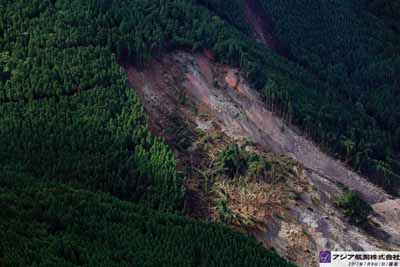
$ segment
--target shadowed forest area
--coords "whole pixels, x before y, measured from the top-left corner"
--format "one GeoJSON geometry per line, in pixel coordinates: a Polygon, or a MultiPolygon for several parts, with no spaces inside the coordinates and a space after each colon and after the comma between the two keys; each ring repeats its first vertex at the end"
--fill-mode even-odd
{"type": "Polygon", "coordinates": [[[127,63],[142,66],[165,51],[179,49],[194,52],[209,49],[217,62],[239,67],[262,95],[267,105],[277,107],[274,111],[295,125],[324,149],[393,195],[399,195],[400,175],[400,7],[396,1],[353,0],[319,1],[260,0],[261,5],[274,21],[273,34],[289,53],[286,57],[254,40],[244,12],[244,1],[202,0],[5,0],[0,3],[0,230],[0,266],[292,266],[274,253],[264,249],[254,240],[218,224],[198,222],[183,217],[183,204],[185,175],[179,171],[174,153],[162,139],[153,135],[148,128],[146,115],[138,97],[128,86],[126,74],[121,66],[127,63]]]}
{"type": "Polygon", "coordinates": [[[355,1],[317,2],[267,1],[261,2],[273,17],[275,34],[289,49],[291,60],[278,56],[274,51],[254,42],[250,37],[243,16],[237,15],[243,3],[239,1],[226,2],[222,1],[100,1],[79,1],[17,2],[10,5],[3,5],[2,20],[2,88],[0,98],[3,103],[71,94],[88,90],[96,86],[108,86],[111,68],[98,70],[104,64],[111,64],[113,52],[122,62],[129,61],[139,65],[171,48],[184,48],[196,51],[202,48],[210,48],[218,60],[241,67],[265,96],[266,101],[278,103],[281,113],[291,113],[295,124],[322,146],[387,190],[393,193],[399,184],[399,149],[400,139],[398,99],[399,95],[399,36],[396,21],[397,16],[395,4],[384,4],[355,1]],[[84,70],[79,72],[67,65],[85,61],[84,70]],[[99,58],[95,53],[110,54],[99,58]],[[356,4],[365,8],[355,8],[356,4]]]}
{"type": "MultiPolygon", "coordinates": [[[[128,59],[143,64],[150,56],[162,52],[161,48],[178,43],[178,37],[161,36],[162,26],[171,27],[170,32],[175,31],[186,10],[205,18],[210,14],[192,3],[182,1],[158,3],[151,1],[3,1],[0,5],[0,147],[0,204],[1,208],[0,225],[0,266],[265,266],[292,266],[274,253],[266,250],[254,240],[220,225],[193,221],[183,217],[184,175],[178,171],[174,154],[164,141],[150,133],[142,106],[137,96],[128,86],[125,73],[117,63],[128,59]],[[133,34],[133,17],[142,22],[133,34]],[[166,16],[163,22],[170,24],[156,25],[159,16],[166,16]]],[[[182,28],[180,45],[185,43],[182,28]]]]}

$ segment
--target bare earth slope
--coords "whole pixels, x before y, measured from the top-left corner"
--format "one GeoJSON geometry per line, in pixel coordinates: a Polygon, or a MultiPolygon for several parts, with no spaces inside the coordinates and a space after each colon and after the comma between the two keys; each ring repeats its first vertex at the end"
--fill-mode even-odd
{"type": "Polygon", "coordinates": [[[291,190],[298,193],[299,197],[294,199],[286,199],[282,193],[281,208],[279,215],[270,208],[275,206],[268,202],[254,208],[261,210],[271,210],[270,214],[264,218],[264,226],[249,231],[268,247],[273,247],[283,256],[303,266],[315,266],[318,252],[325,249],[340,250],[363,250],[400,249],[400,199],[394,199],[359,175],[350,170],[340,162],[323,153],[317,146],[299,134],[297,130],[287,126],[280,119],[267,109],[255,91],[251,89],[238,70],[226,66],[213,63],[206,55],[192,55],[182,52],[168,54],[161,59],[155,60],[147,67],[141,70],[131,66],[127,68],[130,84],[138,92],[151,116],[151,123],[156,131],[165,136],[163,123],[176,113],[193,122],[194,126],[206,131],[220,131],[233,140],[251,140],[260,147],[292,158],[302,166],[299,176],[299,180],[291,190]],[[373,206],[376,214],[371,219],[378,227],[371,229],[368,233],[349,224],[333,203],[333,199],[342,193],[343,189],[342,185],[361,192],[364,198],[373,206]],[[192,108],[180,105],[182,99],[191,104],[192,108]]]}

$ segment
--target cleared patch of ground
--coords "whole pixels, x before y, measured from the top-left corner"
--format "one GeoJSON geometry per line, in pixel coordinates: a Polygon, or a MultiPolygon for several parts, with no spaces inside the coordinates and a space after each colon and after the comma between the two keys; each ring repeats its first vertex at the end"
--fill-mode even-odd
{"type": "Polygon", "coordinates": [[[395,200],[362,177],[348,169],[344,164],[326,155],[314,144],[302,136],[294,129],[285,125],[283,121],[268,110],[257,94],[246,82],[239,70],[212,62],[212,56],[204,54],[192,55],[182,52],[172,53],[154,61],[147,67],[140,69],[130,66],[127,70],[130,84],[137,91],[150,115],[150,123],[154,131],[165,138],[169,144],[175,148],[183,170],[188,175],[186,210],[193,217],[223,221],[241,230],[252,234],[267,247],[274,247],[280,254],[302,266],[315,266],[318,252],[325,249],[338,250],[360,250],[399,249],[400,240],[398,219],[400,213],[399,200],[395,200]],[[275,167],[264,177],[236,177],[228,179],[213,172],[214,162],[221,150],[235,143],[242,144],[251,142],[248,149],[264,158],[275,167]],[[373,225],[366,231],[349,224],[341,211],[336,208],[335,199],[343,193],[343,186],[360,191],[364,199],[374,206],[375,213],[370,219],[373,225]],[[229,215],[221,217],[221,210],[229,215]]]}

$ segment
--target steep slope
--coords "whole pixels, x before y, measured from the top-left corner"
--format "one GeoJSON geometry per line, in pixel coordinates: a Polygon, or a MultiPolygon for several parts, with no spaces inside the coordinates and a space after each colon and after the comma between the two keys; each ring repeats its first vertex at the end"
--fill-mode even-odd
{"type": "Polygon", "coordinates": [[[381,30],[381,20],[360,14],[367,9],[358,10],[352,1],[284,1],[200,0],[196,1],[178,0],[132,0],[110,1],[95,0],[81,1],[35,1],[20,0],[6,2],[0,7],[1,61],[0,75],[2,83],[0,95],[0,102],[36,99],[65,93],[72,94],[89,89],[95,74],[88,72],[82,77],[72,69],[42,67],[47,71],[31,73],[32,81],[23,74],[44,62],[35,57],[39,54],[43,57],[50,54],[53,66],[58,66],[58,54],[43,48],[102,47],[112,52],[123,62],[134,62],[140,66],[154,56],[175,48],[197,51],[206,48],[211,50],[218,61],[241,67],[249,79],[262,94],[274,95],[275,104],[284,107],[290,107],[293,121],[315,141],[335,156],[346,161],[355,169],[392,194],[396,195],[400,184],[399,144],[400,140],[398,93],[400,62],[395,50],[390,52],[392,46],[396,47],[397,38],[388,37],[381,30]],[[253,20],[256,32],[261,32],[256,28],[266,28],[262,32],[288,47],[291,58],[280,57],[275,51],[255,42],[247,30],[253,20]],[[64,69],[69,76],[81,78],[65,84],[59,80],[52,89],[50,79],[62,77],[64,69]],[[263,27],[263,23],[267,25],[272,21],[274,27],[263,27]],[[275,83],[275,87],[267,86],[271,81],[275,83]],[[246,22],[245,10],[250,11],[246,22]]]}
{"type": "Polygon", "coordinates": [[[277,52],[284,57],[288,57],[289,55],[288,49],[278,40],[274,33],[274,26],[272,18],[266,9],[262,5],[258,0],[245,0],[244,3],[244,12],[246,21],[252,31],[255,38],[258,41],[277,52]]]}
{"type": "Polygon", "coordinates": [[[39,178],[29,179],[23,176],[17,176],[19,182],[15,182],[15,175],[8,177],[2,176],[0,183],[0,229],[1,233],[0,248],[0,267],[17,266],[61,266],[65,267],[82,266],[102,266],[106,267],[129,266],[151,266],[158,267],[183,266],[258,266],[295,267],[271,252],[267,251],[254,240],[246,238],[241,234],[220,225],[195,221],[173,214],[157,211],[140,204],[120,200],[107,194],[74,189],[68,186],[57,183],[38,183],[39,178]]]}
{"type": "Polygon", "coordinates": [[[4,0],[0,5],[0,266],[192,266],[292,266],[272,252],[264,249],[258,242],[218,224],[193,221],[182,215],[185,177],[178,171],[176,157],[163,140],[155,136],[149,131],[142,105],[136,94],[128,87],[125,74],[118,64],[118,56],[134,59],[139,63],[173,39],[177,42],[188,42],[192,37],[190,23],[183,30],[181,20],[189,22],[196,16],[203,17],[202,21],[207,21],[207,12],[185,0],[168,1],[128,0],[124,1],[76,0],[33,1],[29,0],[4,0]],[[179,36],[161,36],[159,29],[167,24],[170,32],[181,29],[179,36]],[[152,46],[147,50],[142,40],[152,40],[152,46]],[[131,33],[129,24],[133,24],[139,29],[131,33]],[[149,22],[162,21],[161,26],[149,22]],[[231,255],[240,255],[239,260],[231,255]]]}
{"type": "MultiPolygon", "coordinates": [[[[400,117],[399,104],[399,75],[400,71],[399,42],[400,33],[392,23],[399,25],[399,17],[396,18],[396,4],[388,4],[384,1],[345,0],[331,1],[316,1],[260,0],[264,8],[268,10],[275,27],[275,36],[287,45],[290,51],[292,61],[302,65],[305,69],[327,85],[322,91],[324,95],[317,102],[319,107],[307,115],[301,125],[304,129],[304,124],[313,124],[309,130],[318,144],[325,144],[324,148],[338,155],[356,170],[361,172],[372,181],[392,194],[399,195],[398,191],[400,179],[399,172],[400,117]]],[[[292,104],[300,102],[299,94],[289,88],[292,104]]],[[[312,103],[312,98],[302,102],[306,105],[312,103]]]]}
{"type": "MultiPolygon", "coordinates": [[[[112,194],[116,202],[130,201],[144,209],[181,212],[184,182],[187,190],[184,208],[192,216],[220,221],[253,233],[268,247],[273,245],[282,254],[307,267],[317,258],[309,254],[322,248],[395,248],[398,244],[398,202],[327,156],[264,108],[259,96],[250,90],[242,75],[266,98],[270,109],[300,126],[309,136],[393,194],[399,193],[400,173],[399,157],[400,141],[398,93],[400,62],[396,52],[385,48],[389,42],[396,48],[396,38],[390,40],[375,27],[381,23],[375,19],[368,22],[353,9],[352,1],[244,1],[207,0],[201,1],[173,0],[54,0],[50,1],[4,0],[0,5],[0,190],[5,211],[1,227],[8,236],[0,245],[7,248],[9,240],[20,250],[7,250],[13,261],[25,260],[37,246],[31,243],[27,250],[22,240],[33,233],[34,239],[46,248],[53,241],[52,251],[76,260],[75,249],[81,240],[72,231],[80,231],[81,220],[92,218],[95,234],[107,230],[110,224],[98,225],[99,217],[87,210],[102,206],[97,196],[92,206],[84,199],[77,204],[67,200],[89,195],[112,194]],[[364,198],[374,205],[376,213],[365,231],[350,225],[333,203],[343,186],[361,190],[364,198]],[[131,83],[141,95],[151,116],[152,127],[176,149],[178,160],[167,145],[148,130],[141,104],[129,88],[117,61],[128,68],[131,83]],[[212,64],[206,57],[183,54],[162,56],[167,51],[183,48],[193,52],[209,48],[208,56],[232,66],[240,66],[243,73],[223,65],[212,64]],[[296,60],[278,56],[277,39],[285,41],[296,60]],[[247,29],[246,22],[252,26],[263,45],[253,41],[247,29]],[[42,193],[50,198],[42,210],[30,205],[41,201],[42,193]],[[237,162],[246,165],[251,161],[251,175],[234,166],[237,162]],[[26,190],[21,188],[21,176],[34,177],[26,190]],[[233,178],[226,174],[224,159],[235,168],[233,178]],[[60,232],[74,236],[65,247],[60,232]],[[78,193],[54,195],[66,187],[78,193]],[[81,218],[74,213],[80,206],[87,213],[81,218]],[[13,186],[4,184],[7,175],[13,186]],[[41,243],[48,234],[52,241],[41,243]],[[161,58],[147,65],[156,55],[161,58]],[[177,169],[188,175],[187,181],[177,169]],[[76,226],[70,229],[63,224],[76,226]]],[[[131,235],[119,234],[117,240],[106,231],[104,239],[112,244],[130,243],[131,235]]],[[[127,248],[122,246],[117,254],[109,257],[116,265],[127,248]]],[[[116,214],[117,205],[96,214],[116,214]]],[[[172,247],[175,251],[187,243],[197,243],[187,240],[172,247]]],[[[194,263],[204,257],[194,253],[194,263]]],[[[170,215],[161,212],[162,222],[170,215]]]]}
{"type": "MultiPolygon", "coordinates": [[[[182,52],[167,55],[153,62],[143,69],[138,69],[130,65],[127,69],[130,85],[137,89],[151,118],[153,126],[174,145],[178,137],[167,130],[169,124],[177,123],[176,117],[185,122],[182,127],[187,127],[189,132],[205,132],[209,138],[206,142],[217,150],[222,148],[225,143],[243,143],[249,140],[254,144],[254,151],[271,151],[276,155],[284,155],[295,160],[294,175],[284,182],[277,182],[274,188],[281,188],[277,192],[261,202],[247,203],[246,210],[252,209],[256,223],[250,227],[244,227],[268,247],[272,246],[278,250],[280,254],[303,266],[310,266],[315,263],[317,251],[325,249],[361,249],[365,250],[384,249],[398,249],[400,245],[399,226],[392,220],[400,215],[399,202],[359,175],[351,171],[342,163],[331,158],[325,154],[293,128],[288,126],[268,109],[257,94],[246,82],[239,70],[223,65],[213,63],[209,53],[194,55],[182,52]],[[343,192],[344,187],[360,191],[365,199],[375,207],[375,214],[371,219],[377,226],[371,227],[366,231],[350,225],[335,205],[335,198],[343,192]],[[214,135],[221,135],[213,141],[214,135]]],[[[236,196],[235,189],[231,189],[227,205],[234,209],[236,196]]],[[[206,207],[201,204],[199,208],[208,208],[208,216],[213,217],[212,200],[212,193],[206,207]]],[[[191,140],[184,151],[188,154],[196,150],[195,142],[191,140]]],[[[260,190],[272,190],[266,181],[261,181],[260,190]]],[[[217,178],[215,184],[231,184],[231,181],[217,178]]],[[[206,149],[206,154],[212,158],[213,149],[206,149]]],[[[250,186],[245,183],[242,187],[250,186]]]]}
{"type": "Polygon", "coordinates": [[[398,144],[400,114],[397,110],[399,77],[399,32],[393,24],[397,23],[393,4],[388,4],[384,1],[345,1],[329,2],[249,0],[245,2],[244,12],[247,22],[254,34],[256,40],[304,68],[301,72],[305,71],[313,76],[313,80],[322,82],[325,86],[315,85],[323,95],[310,95],[305,99],[303,89],[287,82],[280,88],[282,95],[277,97],[276,88],[269,90],[278,98],[277,105],[290,106],[294,116],[294,121],[316,141],[335,156],[340,158],[391,194],[398,195],[400,177],[398,144]],[[379,18],[369,13],[368,9],[373,13],[379,14],[379,18]],[[369,2],[369,8],[365,6],[369,2]]]}

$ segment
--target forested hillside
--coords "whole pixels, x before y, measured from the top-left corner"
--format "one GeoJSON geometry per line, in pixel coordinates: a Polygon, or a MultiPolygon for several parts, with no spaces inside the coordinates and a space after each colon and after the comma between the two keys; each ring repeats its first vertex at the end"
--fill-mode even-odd
{"type": "MultiPolygon", "coordinates": [[[[388,1],[287,1],[259,0],[265,9],[258,11],[272,16],[274,27],[273,35],[289,50],[284,75],[281,69],[269,69],[266,83],[259,81],[259,73],[256,79],[269,103],[276,103],[280,105],[279,113],[290,118],[325,149],[333,153],[391,193],[398,194],[400,167],[399,163],[400,141],[400,110],[397,104],[399,100],[400,72],[400,18],[398,2],[388,1]]],[[[223,16],[228,12],[227,7],[214,9],[223,16]]],[[[219,1],[215,1],[216,7],[223,5],[219,1]]]]}
{"type": "MultiPolygon", "coordinates": [[[[288,52],[287,61],[271,56],[265,47],[256,61],[243,45],[239,49],[240,61],[228,56],[255,76],[250,76],[263,93],[268,103],[274,103],[280,106],[278,113],[289,118],[325,149],[342,159],[354,168],[391,193],[398,194],[400,167],[399,163],[400,125],[399,95],[400,51],[400,16],[397,2],[387,1],[290,1],[260,0],[264,10],[257,11],[271,15],[274,26],[273,34],[288,52]],[[248,65],[249,60],[256,63],[248,65]]],[[[213,1],[216,7],[215,11],[224,17],[229,7],[221,8],[221,1],[213,1]]],[[[258,47],[249,51],[261,51],[258,47]]],[[[234,1],[239,5],[242,1],[234,1]]]]}
{"type": "Polygon", "coordinates": [[[263,4],[273,16],[276,34],[280,40],[289,45],[291,54],[295,61],[325,85],[318,88],[313,98],[304,98],[304,89],[287,86],[294,106],[295,117],[300,125],[306,129],[314,138],[339,155],[356,169],[369,176],[375,182],[394,193],[399,184],[400,118],[399,100],[400,46],[399,18],[395,2],[383,1],[270,1],[262,0],[263,4]]]}
{"type": "Polygon", "coordinates": [[[164,46],[190,43],[185,37],[193,21],[190,16],[203,16],[203,24],[208,12],[184,1],[104,1],[24,1],[1,1],[0,6],[0,204],[0,266],[7,266],[211,266],[292,266],[275,254],[266,250],[252,239],[219,225],[196,222],[182,217],[184,190],[183,185],[184,175],[177,171],[177,164],[174,154],[164,142],[150,133],[142,105],[132,90],[128,88],[125,73],[117,63],[132,60],[142,65],[150,56],[161,52],[164,46]],[[180,19],[188,21],[186,27],[181,27],[180,19]],[[163,16],[162,24],[156,22],[163,16]],[[174,31],[180,36],[170,36],[174,31]],[[169,28],[166,33],[161,26],[169,28]]]}
{"type": "Polygon", "coordinates": [[[41,184],[35,179],[13,173],[4,173],[0,182],[0,266],[7,266],[151,266],[271,266],[282,267],[293,266],[280,258],[274,253],[267,251],[254,240],[220,225],[197,222],[178,216],[149,209],[145,206],[119,200],[108,195],[75,189],[55,183],[41,184]]]}
{"type": "Polygon", "coordinates": [[[274,255],[264,250],[255,242],[219,226],[190,221],[177,216],[182,212],[185,176],[177,170],[177,161],[173,152],[162,140],[150,133],[139,98],[128,88],[123,67],[127,63],[142,67],[152,58],[175,48],[194,52],[209,48],[216,61],[239,67],[262,94],[267,105],[277,107],[274,111],[287,118],[326,150],[344,161],[392,194],[398,194],[400,183],[400,92],[399,6],[389,1],[350,0],[320,1],[259,0],[263,7],[271,14],[274,25],[274,34],[288,49],[287,57],[280,56],[274,50],[254,41],[243,11],[245,1],[196,0],[4,0],[0,4],[0,177],[1,234],[0,263],[7,266],[72,266],[77,265],[132,266],[160,266],[161,262],[167,266],[209,265],[220,266],[288,266],[274,255]],[[99,244],[107,244],[103,251],[99,244]],[[246,256],[237,259],[240,252],[246,256]]]}
{"type": "Polygon", "coordinates": [[[90,0],[84,1],[56,1],[32,2],[18,1],[11,5],[3,4],[2,20],[2,97],[4,103],[18,99],[40,98],[55,94],[70,94],[88,89],[99,75],[91,75],[92,68],[82,52],[81,60],[85,60],[86,70],[76,75],[73,68],[66,66],[58,70],[61,65],[51,61],[62,61],[59,52],[64,59],[68,50],[86,47],[104,48],[108,53],[115,52],[121,62],[134,62],[138,65],[170,48],[187,48],[191,49],[210,48],[218,60],[242,67],[257,88],[263,91],[268,101],[279,103],[282,113],[290,113],[295,123],[323,147],[347,162],[357,170],[368,176],[375,182],[394,194],[399,183],[399,163],[398,158],[400,139],[398,100],[399,54],[397,29],[386,25],[396,21],[395,7],[386,8],[384,3],[378,17],[370,12],[371,6],[379,4],[356,1],[315,2],[289,1],[262,1],[263,6],[272,14],[275,26],[276,36],[290,49],[290,60],[280,57],[273,51],[253,41],[243,17],[238,11],[244,2],[178,0],[170,1],[113,1],[90,0]],[[32,65],[57,65],[57,68],[42,66],[28,76],[24,74],[32,65]],[[46,87],[54,83],[55,90],[46,87]],[[67,85],[65,76],[72,79],[67,85]],[[42,77],[34,80],[34,74],[42,77]],[[44,80],[54,78],[50,83],[44,80]],[[364,8],[357,9],[357,4],[364,8]]]}

